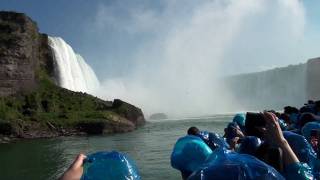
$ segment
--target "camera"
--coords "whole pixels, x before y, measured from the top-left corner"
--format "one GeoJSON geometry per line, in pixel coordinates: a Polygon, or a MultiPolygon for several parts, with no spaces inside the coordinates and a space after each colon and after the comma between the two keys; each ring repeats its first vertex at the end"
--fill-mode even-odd
{"type": "Polygon", "coordinates": [[[248,112],[246,114],[245,131],[247,136],[255,136],[261,138],[263,138],[263,132],[261,132],[260,128],[266,126],[266,122],[264,117],[262,113],[248,112]]]}

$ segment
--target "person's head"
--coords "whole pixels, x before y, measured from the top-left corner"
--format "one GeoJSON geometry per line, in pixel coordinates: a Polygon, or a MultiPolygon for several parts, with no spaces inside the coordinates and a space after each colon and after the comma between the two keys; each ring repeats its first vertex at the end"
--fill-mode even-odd
{"type": "Polygon", "coordinates": [[[313,104],[316,103],[312,100],[308,100],[308,103],[306,104],[313,104]]]}
{"type": "Polygon", "coordinates": [[[291,114],[291,107],[290,106],[286,106],[285,108],[284,106],[284,113],[287,114],[291,114]]]}
{"type": "MultiPolygon", "coordinates": [[[[309,122],[307,123],[302,127],[301,132],[304,137],[310,142],[311,138],[311,136],[315,136],[315,134],[312,133],[316,132],[312,130],[320,131],[320,123],[316,122],[309,122]]],[[[316,135],[320,135],[320,133],[317,133],[316,135]]]]}
{"type": "Polygon", "coordinates": [[[290,121],[290,118],[288,114],[282,113],[279,118],[283,120],[285,120],[283,121],[289,125],[293,122],[290,121]]]}
{"type": "Polygon", "coordinates": [[[298,127],[301,128],[307,123],[310,122],[317,121],[319,118],[312,113],[305,113],[301,114],[301,115],[297,123],[298,127]]]}
{"type": "Polygon", "coordinates": [[[315,108],[317,113],[319,113],[320,111],[320,100],[318,101],[316,101],[315,104],[315,108]]]}
{"type": "Polygon", "coordinates": [[[247,136],[244,138],[240,139],[240,145],[238,151],[239,153],[244,154],[249,154],[254,156],[259,147],[262,143],[262,141],[258,138],[254,136],[247,136]]]}
{"type": "Polygon", "coordinates": [[[274,113],[272,114],[276,115],[276,117],[280,118],[281,113],[278,112],[272,109],[273,110],[267,110],[267,112],[274,113]]]}
{"type": "Polygon", "coordinates": [[[300,108],[299,112],[302,113],[310,113],[314,112],[314,107],[312,107],[312,106],[308,104],[309,105],[306,105],[300,108]]]}
{"type": "Polygon", "coordinates": [[[187,132],[188,135],[197,135],[201,132],[200,131],[197,127],[192,126],[194,127],[190,127],[187,132]]]}
{"type": "Polygon", "coordinates": [[[293,113],[299,113],[299,110],[295,107],[287,106],[285,107],[284,108],[284,113],[289,114],[289,115],[293,113]]]}
{"type": "Polygon", "coordinates": [[[233,119],[233,122],[237,123],[237,125],[241,128],[239,129],[244,130],[245,122],[245,114],[241,113],[239,113],[235,115],[233,119]]]}
{"type": "Polygon", "coordinates": [[[230,140],[236,137],[240,137],[240,138],[244,137],[244,135],[237,123],[233,122],[232,122],[228,124],[227,128],[224,129],[225,133],[224,137],[225,137],[230,140]]]}

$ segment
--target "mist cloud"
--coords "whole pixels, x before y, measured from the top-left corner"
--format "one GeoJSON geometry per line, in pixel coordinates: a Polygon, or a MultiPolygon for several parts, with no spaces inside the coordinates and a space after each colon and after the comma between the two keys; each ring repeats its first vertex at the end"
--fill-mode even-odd
{"type": "MultiPolygon", "coordinates": [[[[228,97],[228,90],[223,88],[218,79],[224,75],[263,70],[264,68],[292,63],[292,58],[299,53],[299,43],[303,38],[305,20],[304,8],[300,0],[231,0],[175,1],[167,0],[160,3],[158,8],[154,8],[144,1],[135,6],[125,6],[119,3],[111,5],[100,5],[90,31],[102,36],[111,29],[122,33],[124,37],[136,38],[133,45],[134,51],[127,53],[127,57],[130,61],[122,74],[115,78],[105,77],[101,78],[103,87],[96,93],[100,96],[109,99],[120,98],[140,106],[148,114],[159,112],[164,112],[174,116],[185,116],[233,111],[240,106],[228,97]],[[118,11],[123,12],[120,16],[118,11]]],[[[105,61],[114,61],[107,54],[105,61]]],[[[126,54],[126,48],[120,52],[126,54]]]]}

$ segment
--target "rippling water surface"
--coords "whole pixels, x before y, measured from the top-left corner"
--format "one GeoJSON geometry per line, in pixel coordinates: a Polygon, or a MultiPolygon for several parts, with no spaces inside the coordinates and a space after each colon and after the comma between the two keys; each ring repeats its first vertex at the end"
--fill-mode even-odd
{"type": "Polygon", "coordinates": [[[7,180],[21,179],[29,180],[57,179],[60,175],[70,164],[76,155],[81,152],[88,154],[98,151],[108,151],[115,150],[127,153],[136,163],[139,169],[142,179],[179,179],[181,174],[170,166],[170,155],[175,142],[180,137],[186,134],[187,129],[191,126],[196,126],[203,130],[213,131],[221,134],[228,121],[233,117],[227,116],[218,116],[202,118],[198,118],[179,120],[168,120],[148,122],[145,126],[133,132],[128,133],[105,136],[75,137],[64,137],[53,139],[27,140],[9,144],[0,144],[0,179],[7,180]]]}

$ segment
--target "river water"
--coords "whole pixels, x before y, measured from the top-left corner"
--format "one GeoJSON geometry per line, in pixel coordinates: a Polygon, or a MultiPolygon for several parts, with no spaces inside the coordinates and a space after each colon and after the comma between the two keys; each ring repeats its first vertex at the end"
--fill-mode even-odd
{"type": "Polygon", "coordinates": [[[180,179],[180,173],[170,166],[170,157],[173,146],[178,138],[185,135],[187,130],[191,126],[197,126],[199,129],[212,131],[221,134],[225,126],[233,117],[225,114],[219,116],[174,120],[150,121],[143,127],[133,132],[128,133],[104,136],[76,137],[63,137],[51,139],[25,140],[9,144],[0,144],[0,179],[3,180],[34,180],[57,179],[61,174],[70,164],[77,154],[81,152],[87,154],[99,151],[108,151],[115,150],[127,153],[137,164],[142,179],[150,180],[155,179],[162,179],[171,180],[180,179]]]}

